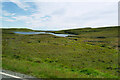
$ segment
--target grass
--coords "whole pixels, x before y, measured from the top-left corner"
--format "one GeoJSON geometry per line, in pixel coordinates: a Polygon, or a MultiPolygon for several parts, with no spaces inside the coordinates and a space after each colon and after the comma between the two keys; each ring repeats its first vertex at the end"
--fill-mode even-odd
{"type": "Polygon", "coordinates": [[[119,77],[117,76],[120,72],[118,66],[118,50],[117,48],[118,44],[117,39],[118,41],[118,35],[117,33],[118,27],[106,27],[104,28],[90,28],[76,29],[57,31],[52,31],[53,33],[76,34],[66,37],[57,37],[53,35],[47,34],[34,34],[28,35],[18,34],[14,34],[13,31],[34,31],[36,30],[24,29],[2,29],[2,67],[5,69],[14,71],[19,72],[30,75],[40,78],[115,78],[119,77]]]}

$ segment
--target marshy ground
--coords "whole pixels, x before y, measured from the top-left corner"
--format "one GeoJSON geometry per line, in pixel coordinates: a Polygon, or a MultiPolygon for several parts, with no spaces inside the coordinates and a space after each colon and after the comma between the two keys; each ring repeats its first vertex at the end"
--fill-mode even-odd
{"type": "Polygon", "coordinates": [[[102,28],[89,28],[75,29],[56,31],[50,31],[54,33],[71,34],[75,34],[72,36],[73,35],[66,37],[60,37],[49,34],[29,34],[31,35],[17,34],[13,33],[13,31],[23,31],[30,32],[28,31],[33,31],[35,30],[25,29],[2,29],[2,65],[3,69],[9,70],[22,73],[36,77],[41,78],[117,78],[119,73],[120,73],[120,68],[118,68],[118,27],[106,27],[102,28]]]}

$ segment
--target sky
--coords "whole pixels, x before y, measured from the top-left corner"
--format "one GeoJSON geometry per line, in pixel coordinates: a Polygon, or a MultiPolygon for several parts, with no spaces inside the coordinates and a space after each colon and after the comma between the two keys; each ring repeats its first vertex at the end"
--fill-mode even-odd
{"type": "Polygon", "coordinates": [[[1,2],[2,6],[1,7],[0,15],[2,11],[2,17],[1,15],[0,20],[2,20],[2,22],[0,25],[1,27],[6,28],[28,28],[36,30],[58,30],[69,29],[78,28],[91,27],[95,28],[98,27],[117,26],[118,24],[118,2],[112,2],[114,1],[106,2],[102,1],[100,2],[96,2],[94,1],[90,2],[84,1],[86,2],[79,2],[72,0],[71,1],[73,2],[65,1],[67,2],[48,1],[42,2],[36,1],[28,2],[17,0],[9,0],[5,2],[1,2]]]}

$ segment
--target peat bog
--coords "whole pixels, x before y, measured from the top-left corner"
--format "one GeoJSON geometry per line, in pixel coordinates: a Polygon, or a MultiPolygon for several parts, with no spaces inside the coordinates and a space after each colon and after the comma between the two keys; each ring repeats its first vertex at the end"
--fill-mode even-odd
{"type": "Polygon", "coordinates": [[[10,29],[2,29],[2,65],[3,69],[9,70],[22,73],[36,77],[41,78],[117,78],[119,73],[120,73],[120,69],[118,67],[118,26],[114,26],[116,27],[93,28],[87,28],[75,29],[56,31],[49,31],[49,32],[61,34],[73,34],[75,35],[70,35],[66,37],[61,37],[50,34],[31,34],[27,35],[21,34],[16,34],[12,32],[14,31],[32,32],[31,31],[37,32],[38,31],[27,29],[14,29],[16,28],[10,29]]]}

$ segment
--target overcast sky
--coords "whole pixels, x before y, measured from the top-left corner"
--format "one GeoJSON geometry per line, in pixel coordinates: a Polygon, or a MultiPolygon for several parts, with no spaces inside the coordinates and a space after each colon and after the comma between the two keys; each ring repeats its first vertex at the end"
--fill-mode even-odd
{"type": "MultiPolygon", "coordinates": [[[[2,27],[5,28],[26,28],[44,30],[56,30],[67,29],[76,28],[93,27],[98,27],[113,26],[117,26],[118,24],[118,3],[116,2],[93,2],[95,1],[89,2],[51,2],[22,2],[24,1],[20,2],[19,0],[9,0],[9,2],[2,2],[2,17],[0,17],[1,20],[2,18],[2,27]]],[[[74,0],[70,0],[72,1],[74,0]]]]}

